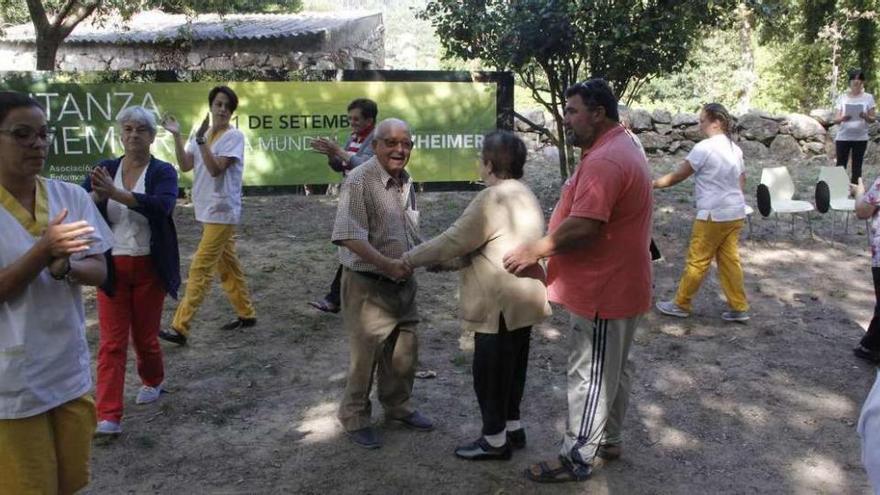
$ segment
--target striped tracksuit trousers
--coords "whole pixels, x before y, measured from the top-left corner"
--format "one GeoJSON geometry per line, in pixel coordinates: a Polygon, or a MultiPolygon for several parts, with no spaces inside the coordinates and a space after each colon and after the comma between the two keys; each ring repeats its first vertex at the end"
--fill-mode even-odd
{"type": "Polygon", "coordinates": [[[621,426],[628,404],[633,367],[628,358],[631,345],[642,315],[626,319],[588,319],[571,313],[571,339],[567,375],[568,415],[565,436],[560,454],[577,465],[590,465],[600,445],[615,445],[621,443],[621,426]]]}

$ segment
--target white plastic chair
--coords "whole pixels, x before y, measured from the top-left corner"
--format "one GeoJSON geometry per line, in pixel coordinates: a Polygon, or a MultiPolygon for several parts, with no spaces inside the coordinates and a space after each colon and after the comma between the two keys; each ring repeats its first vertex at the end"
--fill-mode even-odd
{"type": "Polygon", "coordinates": [[[769,189],[771,211],[775,214],[778,232],[779,213],[790,214],[792,233],[794,233],[795,215],[799,213],[804,213],[808,223],[811,239],[813,234],[811,220],[809,213],[815,209],[813,204],[807,201],[794,200],[795,186],[786,166],[762,168],[761,183],[769,189]]]}
{"type": "MultiPolygon", "coordinates": [[[[845,226],[844,235],[848,230],[848,220],[851,212],[855,212],[855,200],[849,197],[849,180],[846,171],[843,167],[831,166],[820,167],[818,181],[823,181],[827,184],[830,198],[829,204],[830,210],[844,212],[845,216],[845,226]]],[[[832,241],[834,238],[835,215],[832,212],[831,235],[832,241]]]]}
{"type": "Polygon", "coordinates": [[[750,206],[749,205],[745,205],[745,211],[746,219],[748,226],[749,234],[749,238],[753,237],[752,236],[752,228],[751,217],[754,213],[754,209],[750,206]]]}

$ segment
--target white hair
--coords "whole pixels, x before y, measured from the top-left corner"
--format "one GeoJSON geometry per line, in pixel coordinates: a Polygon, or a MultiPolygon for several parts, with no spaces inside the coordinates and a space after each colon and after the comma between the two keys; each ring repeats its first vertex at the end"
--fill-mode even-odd
{"type": "Polygon", "coordinates": [[[141,106],[128,106],[117,114],[117,123],[120,127],[128,122],[132,122],[147,126],[152,134],[156,134],[157,130],[157,120],[154,112],[141,106]]]}
{"type": "Polygon", "coordinates": [[[387,118],[378,123],[375,130],[375,137],[382,140],[389,132],[393,127],[404,127],[409,135],[412,136],[411,128],[408,123],[403,120],[395,118],[387,118]]]}

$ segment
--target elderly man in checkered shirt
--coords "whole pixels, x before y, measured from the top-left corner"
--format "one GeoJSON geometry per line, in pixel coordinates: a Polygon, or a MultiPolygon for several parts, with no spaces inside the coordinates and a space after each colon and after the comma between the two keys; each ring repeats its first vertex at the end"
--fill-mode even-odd
{"type": "Polygon", "coordinates": [[[381,441],[371,421],[371,403],[369,398],[374,368],[376,372],[378,397],[387,418],[419,431],[433,430],[432,421],[414,409],[410,403],[417,352],[416,327],[419,319],[415,301],[417,286],[410,268],[398,258],[418,243],[418,213],[412,181],[405,170],[413,145],[409,124],[399,119],[386,119],[377,125],[373,144],[375,156],[351,172],[343,183],[331,241],[340,246],[339,256],[343,269],[341,288],[343,321],[350,338],[351,361],[345,392],[337,416],[352,441],[365,448],[379,448],[381,441]]]}

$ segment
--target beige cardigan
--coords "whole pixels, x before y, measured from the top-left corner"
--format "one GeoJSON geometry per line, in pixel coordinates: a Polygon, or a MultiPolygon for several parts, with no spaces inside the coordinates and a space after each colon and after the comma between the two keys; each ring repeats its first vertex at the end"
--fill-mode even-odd
{"type": "Polygon", "coordinates": [[[460,300],[464,329],[482,333],[498,333],[499,317],[503,314],[507,328],[512,330],[537,324],[551,314],[543,282],[532,278],[521,278],[507,272],[503,267],[503,256],[520,245],[542,238],[544,231],[544,218],[538,201],[532,192],[518,180],[505,180],[480,192],[453,225],[440,235],[408,251],[403,258],[414,267],[434,265],[463,257],[467,265],[461,269],[460,300]]]}

